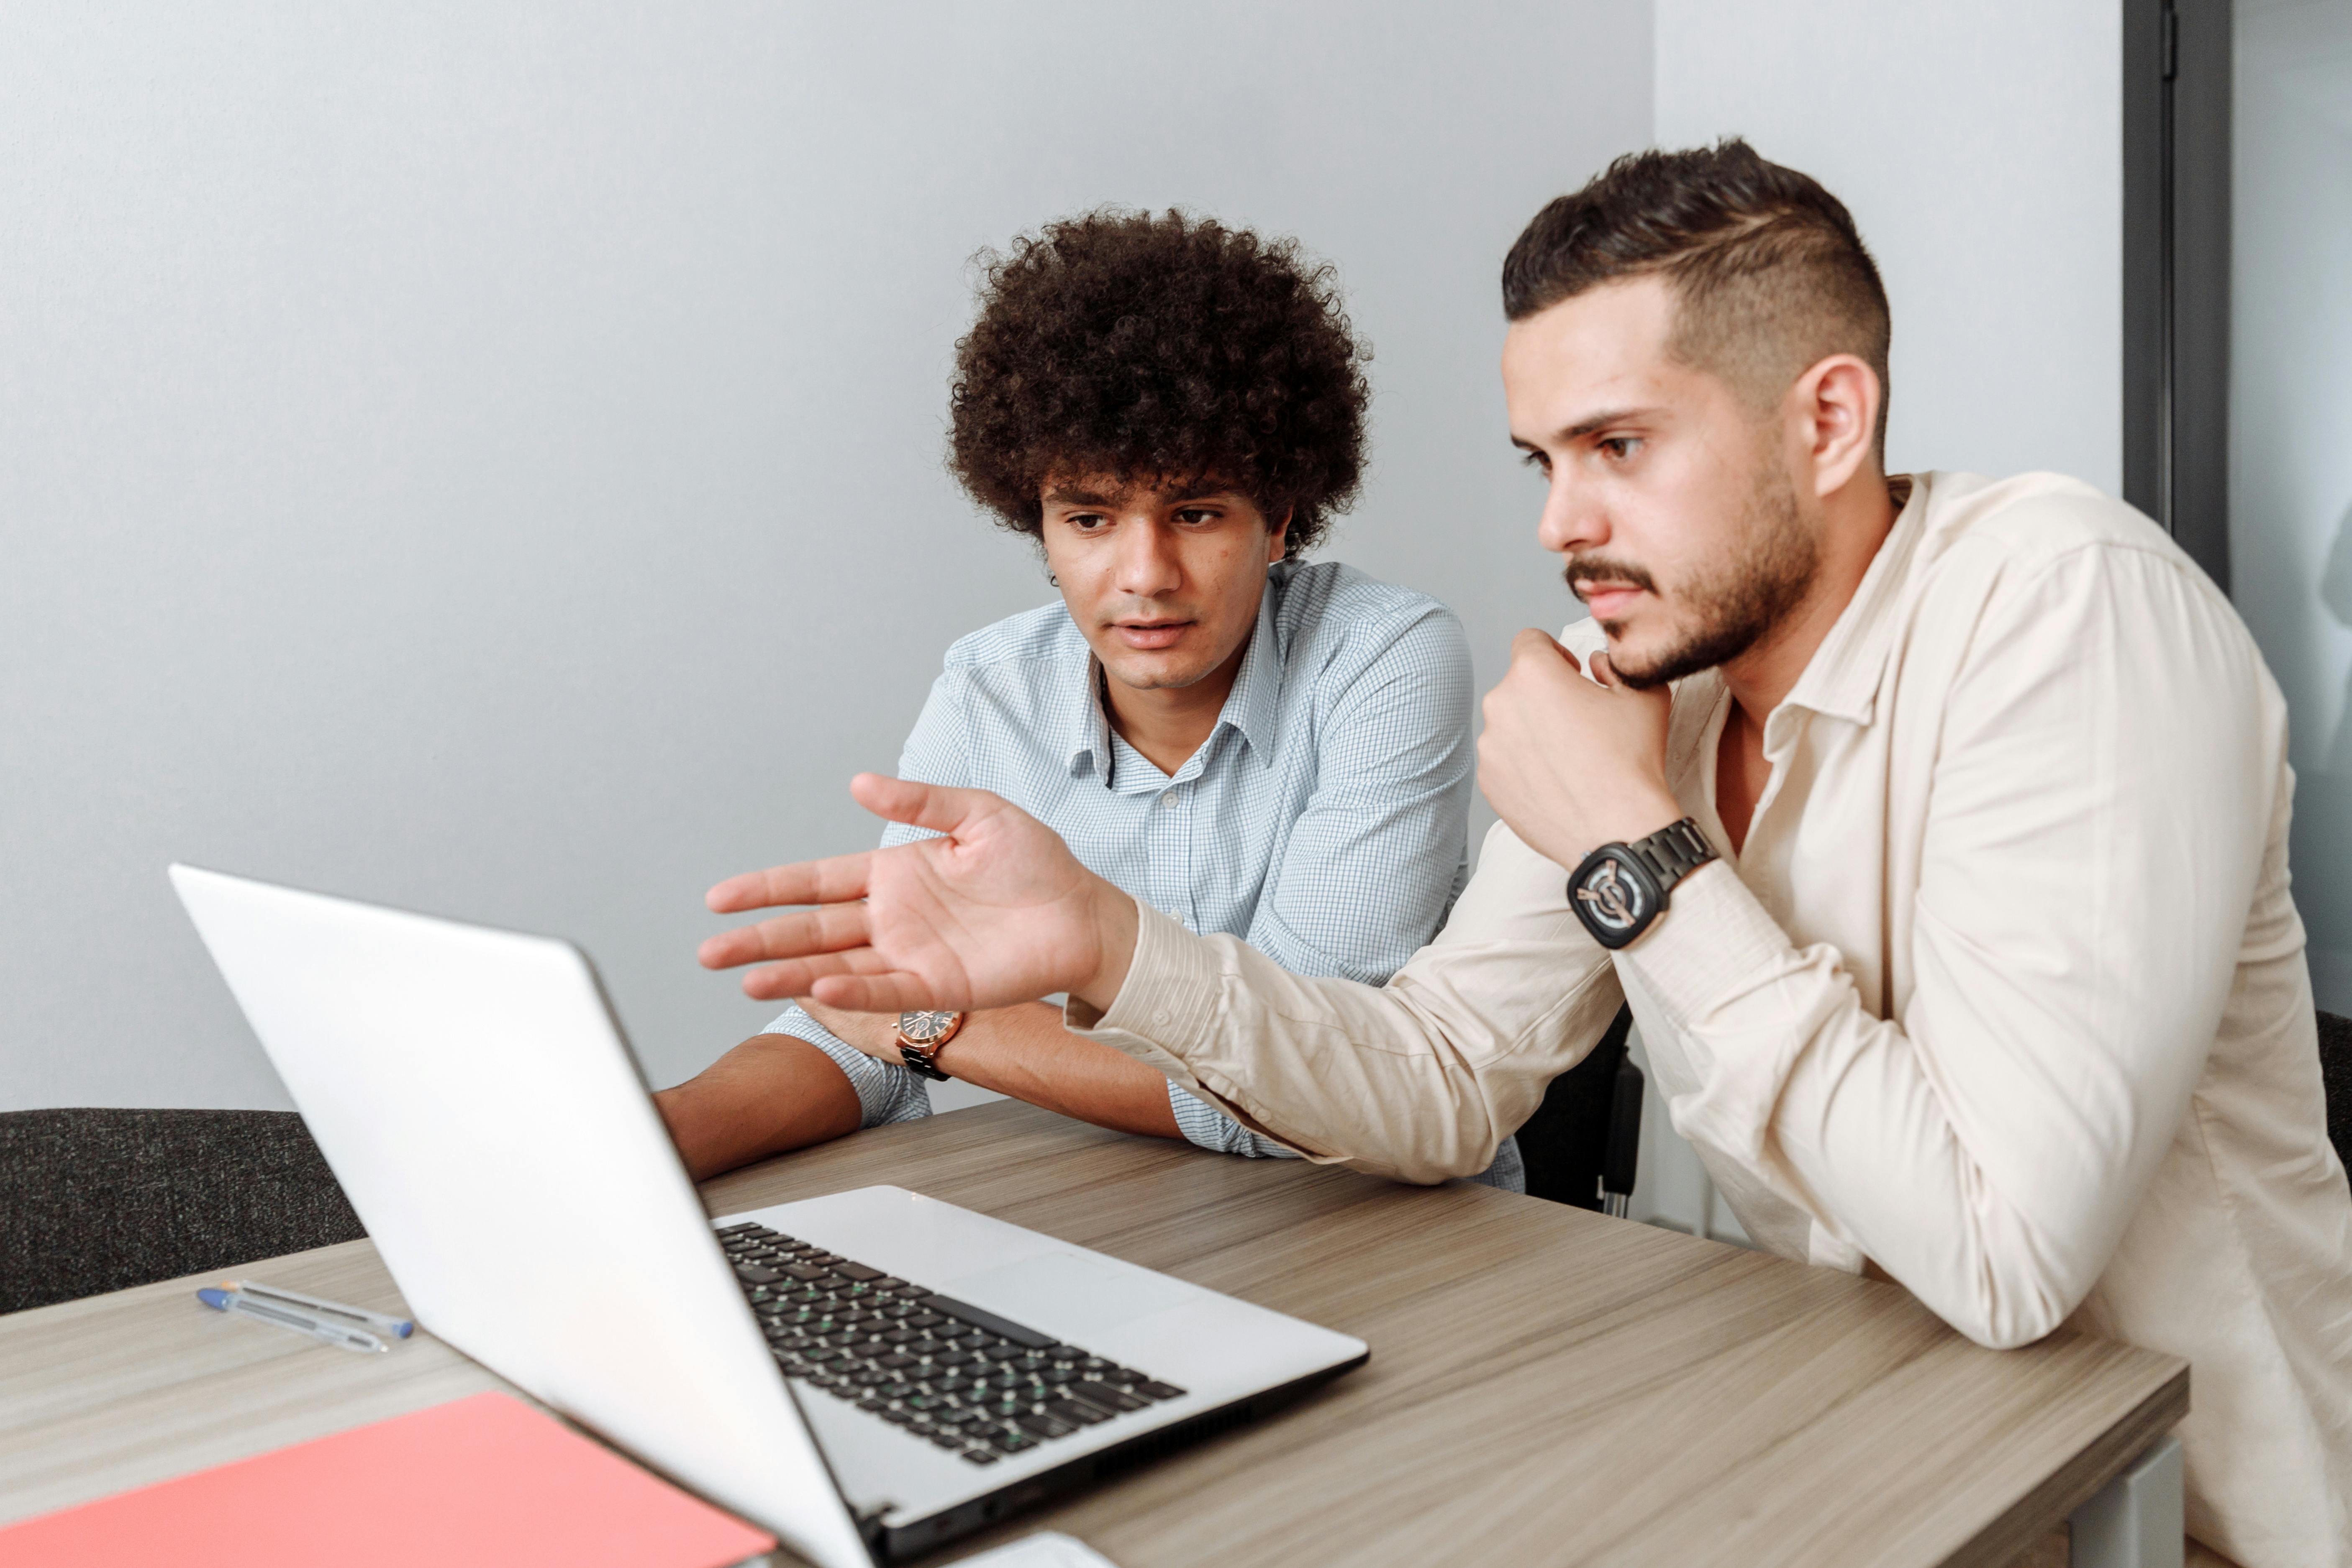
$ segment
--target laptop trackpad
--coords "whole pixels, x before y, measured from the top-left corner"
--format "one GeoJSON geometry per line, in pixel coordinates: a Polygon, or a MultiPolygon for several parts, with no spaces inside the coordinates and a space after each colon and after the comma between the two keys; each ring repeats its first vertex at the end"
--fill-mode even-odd
{"type": "Polygon", "coordinates": [[[1177,1281],[1138,1270],[1120,1269],[1069,1253],[1049,1252],[1015,1263],[946,1281],[941,1289],[1026,1324],[1083,1343],[1086,1333],[1117,1325],[1191,1301],[1203,1293],[1177,1281]]]}

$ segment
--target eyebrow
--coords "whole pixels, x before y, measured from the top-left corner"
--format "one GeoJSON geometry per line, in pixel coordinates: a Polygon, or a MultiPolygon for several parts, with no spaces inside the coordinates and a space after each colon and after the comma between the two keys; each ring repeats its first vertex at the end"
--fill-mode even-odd
{"type": "MultiPolygon", "coordinates": [[[[1557,444],[1563,444],[1576,441],[1615,423],[1656,413],[1655,408],[1620,408],[1604,411],[1556,433],[1552,439],[1557,444]]],[[[1514,435],[1511,439],[1514,447],[1523,452],[1540,455],[1542,449],[1532,441],[1514,435]]]]}
{"type": "Polygon", "coordinates": [[[1116,499],[1089,491],[1056,489],[1046,493],[1043,498],[1045,505],[1073,505],[1108,508],[1117,505],[1116,499]]]}

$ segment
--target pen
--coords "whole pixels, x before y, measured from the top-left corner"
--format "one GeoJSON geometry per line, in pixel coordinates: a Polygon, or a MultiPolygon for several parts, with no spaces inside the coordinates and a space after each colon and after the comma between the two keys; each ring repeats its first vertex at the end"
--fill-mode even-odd
{"type": "Polygon", "coordinates": [[[201,1302],[219,1312],[250,1316],[320,1340],[341,1348],[359,1352],[383,1353],[390,1347],[373,1333],[327,1321],[296,1309],[272,1305],[226,1289],[203,1288],[196,1291],[201,1302]]]}
{"type": "Polygon", "coordinates": [[[415,1322],[249,1281],[229,1281],[224,1288],[256,1300],[404,1340],[414,1333],[415,1322]]]}

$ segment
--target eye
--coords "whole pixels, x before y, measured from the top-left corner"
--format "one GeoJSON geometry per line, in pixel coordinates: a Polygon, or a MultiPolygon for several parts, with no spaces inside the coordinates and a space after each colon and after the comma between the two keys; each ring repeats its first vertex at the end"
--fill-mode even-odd
{"type": "Polygon", "coordinates": [[[1549,456],[1540,451],[1528,450],[1523,453],[1520,461],[1522,465],[1547,475],[1550,472],[1551,465],[1549,456]]]}
{"type": "Polygon", "coordinates": [[[1066,516],[1064,519],[1065,525],[1080,533],[1097,531],[1108,526],[1108,519],[1105,515],[1097,513],[1074,513],[1066,516]]]}
{"type": "Polygon", "coordinates": [[[1640,438],[1625,436],[1614,436],[1601,438],[1596,445],[1613,461],[1622,462],[1630,458],[1643,444],[1640,438]]]}
{"type": "Polygon", "coordinates": [[[1197,526],[1215,522],[1223,515],[1212,507],[1187,507],[1179,509],[1175,516],[1178,522],[1197,526]]]}

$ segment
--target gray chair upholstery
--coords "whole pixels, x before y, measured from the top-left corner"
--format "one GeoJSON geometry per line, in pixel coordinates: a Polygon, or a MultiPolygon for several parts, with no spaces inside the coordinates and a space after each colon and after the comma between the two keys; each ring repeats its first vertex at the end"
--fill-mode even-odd
{"type": "Polygon", "coordinates": [[[365,1232],[301,1120],[293,1113],[208,1110],[58,1109],[0,1113],[0,1312],[21,1310],[355,1239],[365,1232]]]}
{"type": "Polygon", "coordinates": [[[2317,1013],[2319,1052],[2326,1104],[2326,1120],[2330,1139],[2346,1166],[2352,1169],[2352,1019],[2323,1011],[2317,1013]]]}

